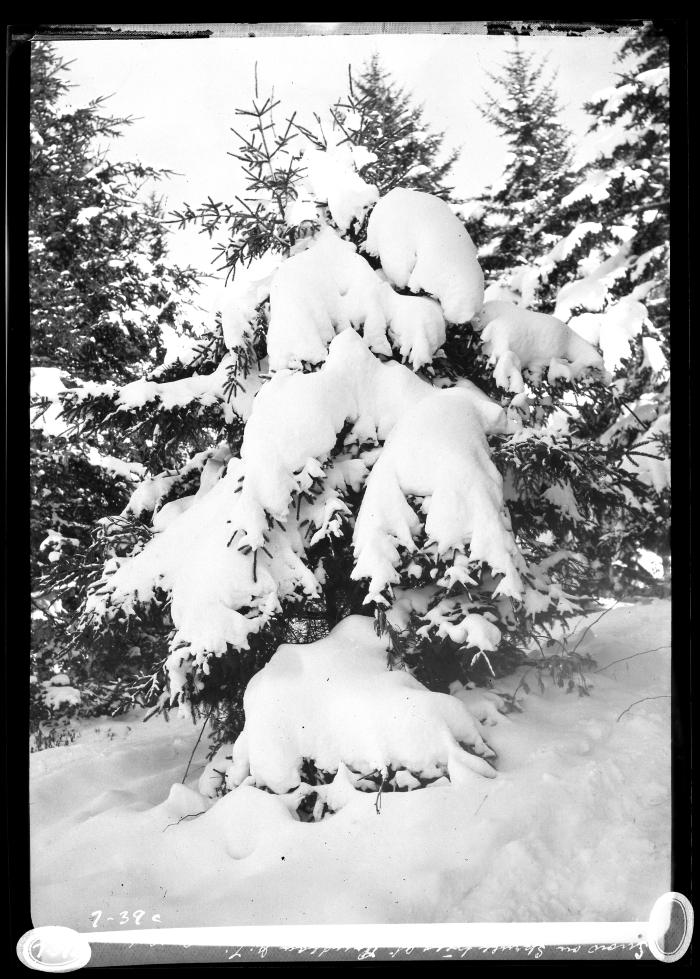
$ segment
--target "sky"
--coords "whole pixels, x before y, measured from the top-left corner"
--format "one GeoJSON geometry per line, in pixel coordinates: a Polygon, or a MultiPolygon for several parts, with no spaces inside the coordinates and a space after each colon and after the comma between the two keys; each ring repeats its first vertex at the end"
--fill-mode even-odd
{"type": "MultiPolygon", "coordinates": [[[[297,110],[297,120],[314,128],[313,112],[322,113],[347,91],[348,64],[356,71],[377,51],[384,67],[424,110],[424,118],[431,128],[445,133],[445,146],[461,148],[460,158],[450,176],[459,196],[473,196],[500,177],[507,146],[476,108],[485,91],[495,91],[488,73],[498,73],[514,43],[513,37],[466,34],[376,34],[364,35],[218,37],[205,39],[77,40],[55,42],[62,55],[72,62],[70,103],[78,106],[98,96],[111,95],[106,107],[114,114],[137,117],[110,152],[113,157],[177,171],[160,189],[172,209],[186,201],[194,206],[210,195],[217,200],[232,199],[241,189],[237,163],[228,153],[238,148],[230,126],[241,126],[234,109],[248,106],[253,93],[256,63],[261,94],[273,88],[285,115],[297,110]]],[[[620,67],[615,58],[624,38],[606,34],[577,36],[544,35],[520,37],[521,48],[549,61],[563,109],[561,119],[579,142],[591,121],[581,106],[595,91],[613,84],[620,67]]],[[[213,253],[206,237],[192,231],[173,234],[170,251],[176,261],[213,272],[213,253]]]]}

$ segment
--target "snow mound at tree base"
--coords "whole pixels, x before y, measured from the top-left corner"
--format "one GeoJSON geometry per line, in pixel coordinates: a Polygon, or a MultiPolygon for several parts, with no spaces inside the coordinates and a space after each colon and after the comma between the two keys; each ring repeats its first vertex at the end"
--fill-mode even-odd
{"type": "MultiPolygon", "coordinates": [[[[375,634],[373,618],[355,615],[340,622],[326,638],[310,644],[282,645],[263,669],[250,681],[244,697],[245,727],[232,749],[232,760],[226,774],[227,788],[234,788],[244,782],[285,794],[301,785],[303,764],[311,761],[321,772],[336,773],[347,782],[350,769],[359,775],[378,772],[388,781],[390,771],[404,770],[425,779],[435,779],[445,774],[457,779],[466,771],[490,777],[496,773],[484,759],[494,754],[483,739],[479,724],[460,701],[449,695],[431,692],[405,670],[389,670],[387,662],[387,643],[375,634]]],[[[200,780],[200,791],[213,795],[222,759],[216,758],[200,780]]]]}
{"type": "MultiPolygon", "coordinates": [[[[578,698],[552,686],[522,698],[523,713],[494,714],[492,693],[461,692],[471,713],[488,723],[488,739],[498,754],[498,778],[478,780],[479,789],[443,783],[421,791],[383,793],[378,814],[375,794],[355,791],[336,813],[312,824],[298,820],[283,797],[244,784],[213,803],[194,791],[207,757],[202,738],[186,781],[192,795],[170,788],[181,780],[200,730],[185,720],[139,722],[138,716],[86,722],[76,743],[31,755],[31,888],[33,925],[57,924],[88,932],[115,931],[123,910],[146,910],[141,927],[221,926],[235,924],[304,924],[511,921],[646,921],[657,896],[670,890],[670,603],[658,600],[647,605],[617,605],[592,627],[580,646],[597,660],[590,697],[578,698]],[[103,912],[95,928],[93,912],[103,912]]],[[[497,692],[515,692],[521,673],[498,683],[497,692]]]]}

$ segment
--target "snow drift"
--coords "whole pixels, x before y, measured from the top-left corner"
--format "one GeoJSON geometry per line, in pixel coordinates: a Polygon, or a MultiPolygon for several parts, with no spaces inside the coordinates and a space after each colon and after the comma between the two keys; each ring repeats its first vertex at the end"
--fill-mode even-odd
{"type": "MultiPolygon", "coordinates": [[[[670,603],[657,601],[640,605],[617,605],[587,632],[580,648],[596,659],[592,696],[574,699],[555,686],[521,695],[524,712],[503,716],[496,693],[455,687],[454,699],[487,726],[489,743],[499,755],[497,778],[473,778],[462,785],[440,781],[423,790],[384,792],[379,816],[375,793],[356,791],[346,770],[338,769],[336,794],[345,783],[345,802],[330,795],[329,813],[318,823],[301,823],[282,797],[244,784],[213,802],[195,789],[206,765],[206,736],[197,748],[186,785],[179,785],[199,732],[187,718],[141,722],[142,714],[84,720],[76,743],[31,754],[31,896],[33,925],[58,924],[93,933],[113,929],[124,908],[147,910],[142,927],[374,922],[646,921],[657,896],[671,888],[670,603]]],[[[514,693],[522,675],[521,671],[498,682],[497,691],[514,693]]]]}
{"type": "MultiPolygon", "coordinates": [[[[232,760],[226,776],[229,789],[246,782],[281,794],[292,790],[302,782],[302,761],[311,759],[320,770],[335,774],[343,764],[358,774],[402,769],[429,779],[446,773],[458,777],[463,767],[490,777],[496,773],[483,758],[494,756],[481,736],[480,726],[461,702],[447,695],[431,692],[406,671],[387,669],[387,644],[376,636],[372,618],[352,615],[336,626],[327,638],[308,645],[281,645],[268,664],[250,681],[244,697],[245,727],[233,747],[232,760]],[[466,744],[481,759],[464,750],[466,744]]],[[[205,793],[211,776],[207,770],[199,785],[205,793]]]]}

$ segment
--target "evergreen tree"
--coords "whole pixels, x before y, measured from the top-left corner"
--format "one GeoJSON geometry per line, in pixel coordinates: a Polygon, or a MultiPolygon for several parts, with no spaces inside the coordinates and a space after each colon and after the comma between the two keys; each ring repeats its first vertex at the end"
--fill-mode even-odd
{"type": "Polygon", "coordinates": [[[623,43],[618,57],[623,69],[614,85],[592,96],[586,107],[593,119],[572,174],[571,188],[552,210],[552,221],[562,229],[531,265],[530,286],[540,303],[601,349],[614,382],[578,404],[570,430],[629,450],[627,463],[647,485],[650,495],[643,507],[626,515],[609,536],[609,550],[591,542],[603,566],[610,568],[619,588],[634,583],[655,584],[639,562],[639,547],[659,553],[667,563],[669,552],[669,390],[668,363],[670,336],[669,249],[669,136],[668,39],[650,23],[623,43]]]}
{"type": "Polygon", "coordinates": [[[433,133],[423,120],[423,109],[413,105],[410,95],[393,81],[375,53],[356,77],[349,71],[349,92],[331,109],[334,121],[353,144],[364,147],[376,157],[363,171],[364,179],[377,186],[381,195],[396,186],[427,192],[445,199],[450,197],[453,188],[446,184],[451,169],[459,154],[458,150],[444,152],[444,133],[433,133]]]}
{"type": "Polygon", "coordinates": [[[111,162],[100,142],[116,138],[131,120],[102,114],[103,98],[72,111],[65,106],[67,66],[49,43],[39,41],[32,44],[32,77],[30,93],[30,220],[31,343],[33,365],[59,367],[84,378],[126,380],[163,356],[162,325],[182,327],[184,314],[176,296],[190,292],[195,281],[192,270],[181,270],[167,261],[162,204],[147,190],[154,180],[165,175],[139,164],[111,162]]]}
{"type": "MultiPolygon", "coordinates": [[[[134,696],[163,709],[178,703],[210,716],[218,742],[240,735],[243,691],[281,642],[316,638],[349,614],[371,615],[390,648],[389,661],[435,691],[500,675],[522,660],[526,649],[551,643],[552,631],[585,606],[589,570],[578,545],[597,531],[602,513],[615,513],[644,491],[618,451],[546,424],[568,393],[594,389],[602,379],[602,359],[594,347],[548,315],[532,330],[529,311],[507,304],[494,319],[474,246],[452,209],[439,197],[407,187],[381,191],[367,180],[372,150],[341,133],[335,147],[320,134],[299,144],[307,131],[275,122],[276,102],[256,94],[252,109],[237,111],[250,125],[237,154],[249,182],[245,198],[184,209],[177,220],[198,222],[206,231],[228,230],[219,255],[232,276],[222,313],[207,345],[177,377],[155,374],[122,387],[95,384],[62,394],[65,415],[93,428],[143,426],[161,448],[125,510],[134,539],[104,522],[106,564],[89,585],[74,635],[83,645],[153,623],[170,648],[162,663],[134,686],[134,696]]],[[[532,668],[568,689],[588,694],[582,659],[574,650],[550,654],[532,668]]],[[[228,785],[248,777],[242,760],[228,785]]],[[[465,732],[467,748],[483,748],[465,732]]]]}
{"type": "Polygon", "coordinates": [[[625,67],[614,86],[596,93],[585,107],[592,117],[589,133],[580,150],[572,173],[570,191],[557,202],[555,219],[562,228],[561,238],[536,261],[546,299],[554,304],[563,286],[586,277],[591,278],[603,262],[614,257],[615,261],[595,296],[587,303],[579,288],[572,298],[585,300],[567,304],[567,308],[597,312],[604,308],[605,301],[631,295],[654,306],[654,336],[667,353],[669,312],[668,288],[669,210],[670,191],[668,53],[667,38],[650,25],[624,43],[617,58],[625,67]]]}
{"type": "Polygon", "coordinates": [[[536,63],[535,56],[524,53],[516,38],[516,44],[500,74],[490,74],[496,90],[487,94],[480,110],[484,118],[494,125],[508,146],[505,168],[499,181],[478,198],[470,214],[469,226],[479,245],[479,257],[491,287],[490,295],[509,295],[531,306],[533,298],[528,283],[532,262],[539,255],[556,225],[552,218],[552,210],[570,186],[571,135],[558,120],[560,108],[554,87],[555,75],[545,79],[546,62],[536,63]]]}
{"type": "MultiPolygon", "coordinates": [[[[78,433],[57,413],[55,400],[59,392],[87,382],[124,383],[164,359],[165,339],[192,333],[184,300],[192,294],[198,278],[192,269],[180,269],[168,260],[163,207],[150,188],[163,174],[137,163],[113,162],[105,148],[131,121],[104,113],[102,98],[82,108],[68,107],[68,67],[51,44],[40,41],[31,44],[29,235],[30,349],[32,372],[32,417],[30,471],[32,498],[30,547],[35,607],[33,621],[34,674],[39,684],[60,660],[76,681],[96,677],[83,658],[68,665],[62,628],[75,611],[77,592],[88,569],[94,522],[106,512],[118,512],[126,504],[134,480],[143,474],[148,447],[139,441],[138,432],[121,433],[117,441],[108,433],[78,433]],[[113,456],[128,449],[132,461],[127,467],[113,456]]],[[[106,671],[112,680],[119,664],[117,656],[106,671]]]]}

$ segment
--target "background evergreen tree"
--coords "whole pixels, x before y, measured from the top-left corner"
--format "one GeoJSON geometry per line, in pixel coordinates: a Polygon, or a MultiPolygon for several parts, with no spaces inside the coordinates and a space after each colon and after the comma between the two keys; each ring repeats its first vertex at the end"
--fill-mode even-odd
{"type": "Polygon", "coordinates": [[[624,67],[615,85],[593,95],[585,107],[592,117],[588,135],[579,150],[570,178],[569,192],[556,201],[554,220],[562,227],[561,237],[567,238],[566,247],[558,246],[538,258],[541,284],[545,299],[554,304],[563,286],[591,274],[583,260],[588,259],[589,268],[596,256],[616,259],[614,271],[597,291],[602,303],[580,302],[574,308],[598,313],[604,306],[602,300],[618,298],[632,294],[654,307],[654,331],[642,334],[655,337],[667,354],[669,313],[668,278],[670,174],[669,131],[668,40],[650,24],[623,44],[617,57],[624,67]]]}
{"type": "Polygon", "coordinates": [[[669,227],[670,174],[668,38],[650,23],[623,43],[618,58],[622,68],[615,85],[593,95],[585,107],[593,119],[572,171],[570,189],[552,209],[552,224],[561,229],[531,265],[530,286],[540,305],[553,312],[601,349],[615,382],[577,404],[571,430],[630,451],[627,463],[647,485],[649,496],[641,508],[628,513],[607,536],[607,548],[590,542],[619,588],[641,583],[658,587],[639,563],[639,547],[651,550],[668,562],[670,506],[669,467],[670,438],[668,361],[670,340],[669,227]]]}
{"type": "Polygon", "coordinates": [[[452,189],[447,182],[452,167],[459,155],[459,149],[445,151],[444,134],[432,132],[423,120],[423,109],[413,104],[410,94],[396,84],[382,66],[376,52],[355,76],[350,69],[348,93],[332,108],[333,119],[352,143],[364,147],[377,158],[363,169],[364,179],[376,186],[382,195],[397,185],[407,188],[426,192],[445,199],[450,197],[452,189]]]}
{"type": "Polygon", "coordinates": [[[188,294],[195,282],[193,270],[182,270],[167,260],[162,205],[152,193],[153,181],[166,175],[137,163],[119,163],[107,158],[106,147],[132,120],[103,114],[104,98],[78,109],[68,109],[64,101],[70,86],[66,79],[68,66],[48,43],[39,41],[32,44],[32,77],[30,93],[30,221],[31,341],[33,365],[47,364],[95,380],[113,379],[126,380],[163,356],[162,325],[182,327],[183,315],[177,293],[188,294]]]}
{"type": "MultiPolygon", "coordinates": [[[[151,188],[164,174],[136,163],[113,162],[105,149],[131,120],[104,113],[102,98],[77,109],[67,105],[69,67],[48,42],[36,41],[31,51],[29,233],[30,355],[32,369],[31,490],[31,562],[35,605],[33,625],[34,676],[40,685],[58,668],[71,674],[89,700],[85,682],[96,679],[97,661],[111,681],[118,671],[133,667],[116,656],[67,657],[63,629],[75,611],[77,592],[89,569],[95,519],[124,508],[135,479],[143,474],[148,447],[135,430],[114,435],[74,431],[50,404],[57,392],[87,382],[126,382],[164,359],[166,341],[192,333],[186,304],[199,278],[192,269],[181,269],[168,260],[163,206],[151,188]],[[127,450],[132,460],[125,466],[112,455],[127,450]]],[[[37,687],[39,719],[48,719],[37,687]]]]}
{"type": "Polygon", "coordinates": [[[500,73],[489,75],[496,88],[486,94],[479,111],[494,126],[508,146],[505,168],[499,181],[477,199],[469,214],[468,226],[479,244],[479,257],[491,288],[490,297],[511,295],[532,308],[539,308],[529,288],[528,280],[533,260],[542,253],[543,245],[556,227],[553,208],[570,187],[571,135],[559,120],[560,108],[554,86],[555,76],[545,77],[546,61],[537,62],[534,55],[526,54],[517,41],[500,73]]]}

